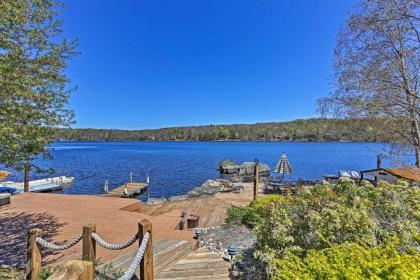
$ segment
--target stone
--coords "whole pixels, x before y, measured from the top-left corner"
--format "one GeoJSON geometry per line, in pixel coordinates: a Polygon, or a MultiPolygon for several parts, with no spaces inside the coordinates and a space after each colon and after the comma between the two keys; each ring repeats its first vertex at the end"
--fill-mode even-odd
{"type": "MultiPolygon", "coordinates": [[[[239,166],[240,170],[239,171],[239,175],[254,175],[254,171],[255,163],[253,162],[244,162],[239,166]]],[[[261,163],[259,163],[259,171],[260,175],[265,175],[270,173],[270,168],[267,164],[261,163]]]]}
{"type": "Polygon", "coordinates": [[[18,280],[25,279],[25,272],[24,270],[9,266],[4,265],[0,265],[0,279],[5,280],[18,280]]]}
{"type": "Polygon", "coordinates": [[[169,201],[180,201],[184,200],[188,198],[186,195],[179,195],[175,196],[172,196],[167,199],[169,201]]]}
{"type": "Polygon", "coordinates": [[[10,199],[11,195],[7,193],[6,194],[2,193],[0,193],[0,206],[2,206],[10,204],[11,200],[10,199]]]}
{"type": "Polygon", "coordinates": [[[216,193],[222,189],[223,187],[222,183],[218,180],[214,180],[210,179],[205,182],[199,187],[194,188],[185,195],[189,198],[198,197],[204,195],[212,195],[216,193]]]}
{"type": "MultiPolygon", "coordinates": [[[[219,170],[221,174],[228,174],[229,178],[232,182],[243,182],[250,179],[248,177],[254,175],[254,171],[255,163],[253,162],[244,162],[239,165],[235,164],[230,161],[222,161],[219,166],[219,170]]],[[[259,172],[260,176],[270,176],[270,168],[267,164],[263,163],[259,163],[259,172]]]]}
{"type": "Polygon", "coordinates": [[[157,205],[165,202],[168,200],[165,198],[149,198],[146,203],[146,204],[151,205],[157,205]]]}
{"type": "Polygon", "coordinates": [[[219,163],[219,169],[220,173],[225,174],[233,174],[238,172],[239,171],[239,167],[234,161],[230,160],[225,160],[219,163]]]}
{"type": "Polygon", "coordinates": [[[93,274],[94,272],[93,267],[93,263],[88,261],[74,260],[70,260],[72,261],[67,261],[62,264],[57,265],[54,269],[54,273],[47,279],[52,280],[60,280],[64,279],[69,280],[89,280],[93,279],[93,274]]]}

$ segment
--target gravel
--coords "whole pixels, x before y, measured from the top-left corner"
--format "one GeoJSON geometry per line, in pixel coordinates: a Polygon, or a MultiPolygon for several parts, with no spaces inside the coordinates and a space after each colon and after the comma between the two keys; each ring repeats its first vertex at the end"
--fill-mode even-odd
{"type": "Polygon", "coordinates": [[[247,279],[264,280],[268,279],[265,273],[265,267],[263,263],[254,258],[254,251],[253,247],[256,241],[256,236],[253,231],[243,226],[235,225],[224,225],[222,226],[203,229],[203,235],[199,238],[200,246],[208,249],[213,252],[217,253],[227,261],[231,261],[231,257],[227,252],[228,245],[235,245],[237,249],[237,253],[233,259],[232,264],[231,278],[236,279],[247,279]]]}

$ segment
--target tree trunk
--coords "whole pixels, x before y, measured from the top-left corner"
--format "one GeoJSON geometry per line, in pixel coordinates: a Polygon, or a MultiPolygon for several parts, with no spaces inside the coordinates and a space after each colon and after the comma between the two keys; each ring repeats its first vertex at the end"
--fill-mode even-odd
{"type": "Polygon", "coordinates": [[[420,146],[418,145],[416,145],[415,148],[416,165],[417,168],[420,168],[420,146]]]}
{"type": "Polygon", "coordinates": [[[29,183],[30,169],[30,165],[28,162],[25,166],[24,173],[24,192],[29,192],[29,183]]]}

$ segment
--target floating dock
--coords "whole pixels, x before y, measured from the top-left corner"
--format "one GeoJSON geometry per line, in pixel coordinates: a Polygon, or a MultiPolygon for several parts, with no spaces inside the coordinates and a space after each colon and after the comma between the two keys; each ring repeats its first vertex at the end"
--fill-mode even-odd
{"type": "MultiPolygon", "coordinates": [[[[48,192],[53,191],[60,190],[64,188],[64,186],[68,186],[72,184],[74,180],[74,177],[59,176],[61,177],[56,177],[44,179],[36,180],[29,181],[29,192],[48,192]]],[[[9,182],[1,182],[1,186],[2,185],[9,187],[15,188],[17,193],[24,192],[24,182],[13,182],[7,181],[9,182]]]]}
{"type": "Polygon", "coordinates": [[[147,183],[131,182],[130,182],[109,191],[107,191],[106,196],[121,197],[134,197],[139,195],[143,193],[147,189],[148,185],[147,183]]]}

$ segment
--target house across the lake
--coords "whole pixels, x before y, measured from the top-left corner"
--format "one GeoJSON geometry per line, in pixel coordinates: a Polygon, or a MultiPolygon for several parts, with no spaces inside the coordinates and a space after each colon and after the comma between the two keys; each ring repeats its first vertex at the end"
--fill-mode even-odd
{"type": "Polygon", "coordinates": [[[420,168],[375,168],[377,169],[367,170],[361,171],[361,179],[366,179],[377,183],[381,181],[385,181],[393,184],[401,179],[417,185],[419,185],[420,181],[420,168]]]}

